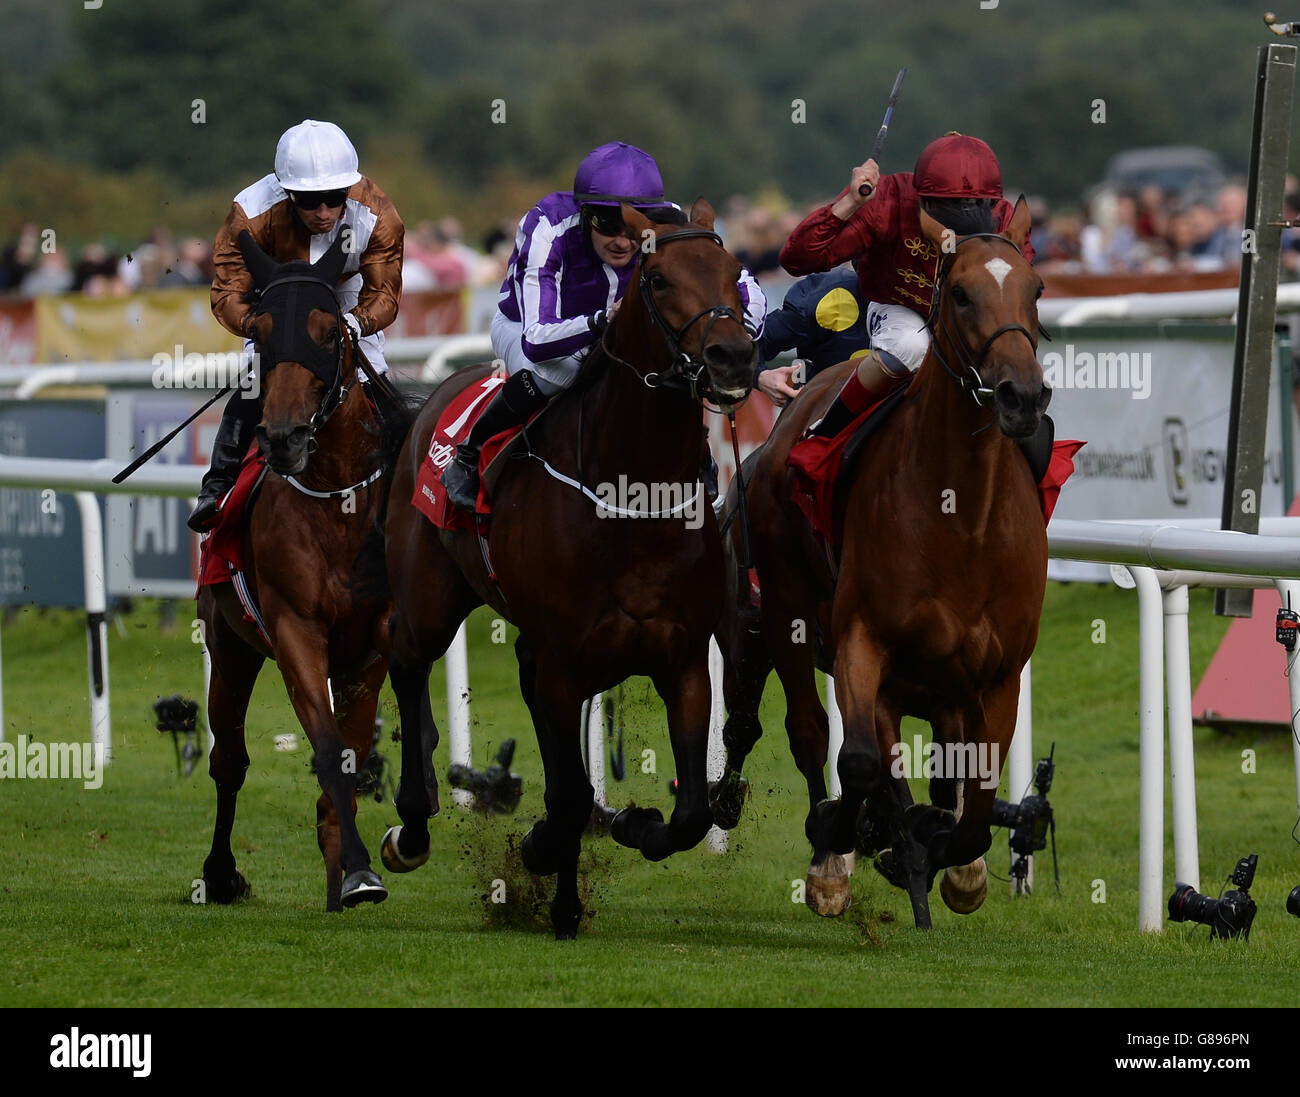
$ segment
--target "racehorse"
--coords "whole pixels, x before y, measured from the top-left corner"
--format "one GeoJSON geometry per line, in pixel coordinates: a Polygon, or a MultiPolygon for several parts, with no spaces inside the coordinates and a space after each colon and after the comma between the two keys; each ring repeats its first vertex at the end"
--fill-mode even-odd
{"type": "Polygon", "coordinates": [[[238,240],[259,295],[253,335],[262,366],[263,415],[255,436],[270,468],[241,536],[244,572],[252,602],[259,607],[266,638],[246,616],[232,583],[202,587],[198,608],[212,662],[208,718],[215,740],[209,764],[218,797],[212,848],[202,871],[208,900],[227,903],[249,893],[229,846],[237,799],[249,762],[245,741],[245,716],[255,680],[266,657],[276,660],[297,716],[315,751],[314,768],[322,791],[317,803],[317,839],[325,864],[329,912],[387,897],[355,824],[357,776],[371,747],[379,691],[386,672],[388,597],[380,522],[389,470],[413,415],[385,377],[372,377],[365,388],[358,381],[359,352],[344,326],[334,288],[344,265],[343,234],[315,264],[299,261],[277,265],[244,231],[238,240]]]}
{"type": "MultiPolygon", "coordinates": [[[[762,732],[757,713],[767,675],[774,665],[786,693],[786,725],[793,756],[809,787],[809,810],[805,829],[814,851],[804,897],[817,913],[838,915],[849,902],[847,853],[880,853],[876,867],[909,893],[917,927],[930,926],[928,892],[938,869],[947,869],[940,892],[951,908],[965,914],[980,906],[986,889],[985,853],[996,783],[945,773],[931,783],[932,805],[914,805],[896,751],[903,714],[928,719],[940,744],[991,744],[999,773],[1015,723],[1021,670],[1033,650],[1046,583],[1047,541],[1033,475],[1016,442],[1035,435],[1051,393],[1036,357],[1040,279],[1020,253],[1031,220],[1022,198],[1003,236],[990,230],[956,238],[922,211],[923,232],[941,257],[930,315],[932,346],[898,406],[869,441],[849,482],[837,482],[831,558],[792,499],[787,462],[792,446],[826,409],[856,362],[819,373],[782,414],[766,444],[745,463],[754,560],[761,586],[761,625],[755,626],[738,522],[728,531],[728,605],[719,637],[726,662],[726,770],[710,794],[719,826],[735,826],[745,794],[740,767],[762,732]],[[843,798],[826,800],[827,717],[817,694],[814,670],[816,661],[833,674],[846,737],[837,762],[843,798]]],[[[734,481],[727,512],[738,502],[734,481]]]]}
{"type": "MultiPolygon", "coordinates": [[[[396,604],[391,671],[403,727],[420,727],[420,692],[469,611],[484,602],[516,625],[521,691],[534,721],[545,772],[545,814],[526,835],[520,852],[530,872],[558,877],[550,915],[557,940],[575,938],[582,911],[576,886],[580,836],[592,813],[594,794],[583,765],[579,729],[582,700],[633,675],[648,675],[665,703],[678,780],[675,806],[667,824],[657,808],[624,808],[610,824],[614,839],[656,861],[696,845],[711,826],[705,772],[711,689],[707,665],[708,643],[721,611],[723,562],[716,520],[700,485],[701,397],[734,404],[749,393],[757,347],[745,327],[737,284],[742,268],[713,231],[713,210],[700,198],[684,223],[657,224],[625,204],[621,214],[631,235],[642,242],[636,286],[585,360],[575,381],[525,431],[529,454],[504,472],[494,490],[489,533],[438,531],[409,501],[439,415],[469,385],[483,380],[490,366],[462,371],[438,388],[421,411],[399,459],[386,526],[389,576],[396,604]],[[690,487],[696,505],[627,516],[591,489],[619,482],[690,487]]],[[[423,761],[405,736],[397,807],[403,823],[384,836],[384,865],[397,872],[417,867],[428,857],[426,781],[409,779],[423,761]]]]}

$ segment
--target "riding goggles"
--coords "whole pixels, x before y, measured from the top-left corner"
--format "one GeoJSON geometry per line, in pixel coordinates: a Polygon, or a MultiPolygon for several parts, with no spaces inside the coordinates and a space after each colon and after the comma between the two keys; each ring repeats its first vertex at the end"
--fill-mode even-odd
{"type": "Polygon", "coordinates": [[[304,192],[288,192],[291,199],[298,208],[310,211],[316,209],[322,204],[331,209],[341,207],[345,204],[349,188],[340,188],[336,190],[304,192]]]}

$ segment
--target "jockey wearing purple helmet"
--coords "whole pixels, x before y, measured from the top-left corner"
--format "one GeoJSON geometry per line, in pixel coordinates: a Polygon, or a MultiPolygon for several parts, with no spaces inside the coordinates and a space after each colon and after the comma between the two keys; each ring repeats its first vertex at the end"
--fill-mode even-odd
{"type": "MultiPolygon", "coordinates": [[[[654,159],[642,150],[620,141],[596,147],[578,166],[572,192],[555,192],[542,199],[519,223],[515,245],[490,331],[494,352],[509,374],[444,472],[442,480],[454,505],[473,510],[477,499],[479,449],[486,440],[522,422],[575,379],[582,360],[615,315],[634,273],[639,248],[621,221],[620,206],[624,201],[657,222],[685,223],[679,207],[664,198],[662,177],[654,159]]],[[[749,271],[743,271],[738,288],[749,319],[760,331],[767,301],[749,271]]]]}

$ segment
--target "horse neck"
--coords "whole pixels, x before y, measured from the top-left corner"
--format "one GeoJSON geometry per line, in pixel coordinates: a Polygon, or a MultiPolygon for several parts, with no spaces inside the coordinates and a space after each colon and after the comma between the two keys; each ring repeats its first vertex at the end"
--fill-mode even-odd
{"type": "MultiPolygon", "coordinates": [[[[944,368],[931,349],[923,361],[913,385],[917,409],[912,421],[914,436],[909,440],[908,451],[915,458],[907,463],[918,482],[919,497],[927,501],[951,501],[958,524],[977,532],[983,529],[1005,479],[1009,457],[1014,456],[1014,443],[1000,432],[992,406],[978,407],[971,395],[944,368]],[[950,489],[956,496],[944,495],[950,489]]],[[[951,365],[958,360],[955,350],[946,345],[939,347],[951,365]]]]}
{"type": "MultiPolygon", "coordinates": [[[[692,482],[698,478],[702,440],[701,405],[679,389],[650,388],[630,367],[607,357],[600,376],[583,396],[582,455],[585,476],[612,482],[621,474],[642,482],[692,482]]],[[[609,341],[620,358],[632,359],[622,348],[652,348],[653,360],[647,372],[664,371],[671,365],[667,344],[646,313],[638,295],[628,293],[609,341]]]]}

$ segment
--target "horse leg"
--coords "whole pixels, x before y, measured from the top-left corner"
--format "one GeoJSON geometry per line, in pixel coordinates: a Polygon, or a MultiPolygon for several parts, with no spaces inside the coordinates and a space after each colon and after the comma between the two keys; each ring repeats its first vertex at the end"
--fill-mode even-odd
{"type": "MultiPolygon", "coordinates": [[[[353,766],[344,766],[360,774],[374,744],[374,726],[379,694],[387,669],[384,660],[375,652],[362,667],[332,668],[331,681],[333,686],[335,718],[353,766]]],[[[317,838],[325,864],[327,887],[327,907],[341,900],[343,878],[340,867],[341,847],[341,828],[332,800],[322,793],[317,805],[317,838]]],[[[377,902],[384,898],[373,892],[374,882],[366,880],[351,906],[365,898],[377,902]]],[[[351,792],[349,822],[355,827],[357,800],[354,780],[351,792]]]]}
{"type": "Polygon", "coordinates": [[[249,761],[245,743],[245,719],[254,684],[264,660],[263,656],[247,646],[232,630],[209,597],[200,599],[200,614],[205,626],[212,668],[209,692],[208,722],[215,739],[209,762],[209,773],[216,787],[217,807],[211,850],[204,863],[203,877],[206,900],[224,904],[246,896],[250,890],[247,881],[237,870],[230,842],[238,795],[244,781],[249,761]]]}
{"type": "Polygon", "coordinates": [[[522,843],[521,854],[526,868],[537,875],[557,874],[555,896],[550,907],[556,940],[576,939],[582,908],[577,889],[577,865],[582,834],[593,810],[594,792],[583,764],[579,725],[583,696],[568,669],[544,653],[540,656],[520,638],[516,645],[520,666],[521,691],[533,717],[545,772],[545,816],[533,825],[522,843]]]}
{"type": "Polygon", "coordinates": [[[427,686],[433,663],[423,662],[412,668],[395,656],[389,666],[389,676],[398,704],[400,725],[403,730],[401,741],[401,776],[394,799],[402,824],[388,828],[381,845],[381,857],[385,867],[394,872],[409,872],[423,865],[429,857],[429,836],[427,820],[437,815],[440,808],[435,767],[434,752],[439,741],[439,733],[433,715],[427,686]]]}
{"type": "Polygon", "coordinates": [[[876,703],[884,666],[884,656],[870,637],[862,620],[854,619],[838,642],[834,666],[836,697],[844,719],[845,739],[836,764],[843,793],[838,801],[820,801],[809,815],[806,829],[815,851],[808,873],[805,895],[810,908],[823,915],[838,915],[849,903],[848,865],[843,856],[855,849],[857,824],[861,807],[883,791],[882,762],[876,739],[876,703]]]}
{"type": "Polygon", "coordinates": [[[714,822],[724,830],[733,829],[738,823],[748,791],[748,783],[740,776],[744,761],[763,733],[758,713],[765,685],[772,668],[772,662],[761,633],[751,629],[749,621],[741,614],[736,598],[748,599],[748,576],[743,574],[738,581],[743,584],[743,591],[733,591],[727,603],[717,636],[724,663],[723,689],[727,716],[724,726],[725,763],[721,778],[709,787],[708,799],[714,822]]]}
{"type": "Polygon", "coordinates": [[[318,826],[322,833],[319,839],[328,867],[332,862],[330,853],[333,829],[337,825],[339,838],[338,863],[344,878],[337,894],[333,888],[333,873],[327,891],[327,911],[337,911],[363,901],[379,902],[388,896],[379,876],[370,868],[370,858],[355,823],[355,790],[359,771],[356,750],[348,747],[332,710],[326,682],[328,654],[326,637],[320,629],[284,610],[274,617],[274,645],[281,673],[296,714],[315,751],[315,769],[323,797],[318,804],[318,826]]]}
{"type": "MultiPolygon", "coordinates": [[[[955,913],[971,914],[982,905],[987,893],[987,865],[981,855],[968,864],[945,866],[940,882],[940,894],[946,906],[955,913]]],[[[962,817],[964,810],[964,782],[954,773],[945,772],[932,778],[930,784],[931,801],[935,809],[951,817],[953,826],[962,817]]],[[[961,745],[966,742],[964,715],[960,709],[946,709],[935,714],[932,724],[935,743],[961,745]]]]}
{"type": "MultiPolygon", "coordinates": [[[[954,866],[973,866],[991,846],[991,816],[999,777],[1014,730],[1020,685],[1018,673],[1012,673],[995,689],[985,693],[982,706],[971,711],[967,726],[967,741],[975,743],[975,768],[980,770],[987,761],[989,772],[987,777],[968,771],[963,781],[959,817],[952,827],[935,826],[933,820],[918,816],[909,819],[918,838],[927,843],[931,864],[936,868],[954,866]]],[[[964,880],[961,873],[956,873],[965,887],[978,887],[978,880],[964,880]]]]}
{"type": "Polygon", "coordinates": [[[711,697],[707,647],[702,647],[689,661],[682,671],[653,681],[666,705],[670,737],[677,771],[677,793],[674,807],[667,825],[658,809],[628,807],[619,812],[611,824],[611,834],[619,844],[639,849],[647,860],[657,861],[698,844],[708,831],[713,818],[709,807],[706,769],[711,697]]]}
{"type": "Polygon", "coordinates": [[[429,846],[428,820],[440,810],[434,753],[440,738],[429,699],[428,682],[433,664],[445,654],[459,627],[479,600],[436,538],[424,528],[424,517],[414,514],[415,535],[403,537],[399,528],[389,530],[389,574],[397,605],[389,623],[392,650],[388,673],[398,703],[400,724],[403,729],[401,775],[394,801],[402,823],[387,830],[380,846],[384,866],[394,872],[409,872],[427,862],[429,846]]]}

